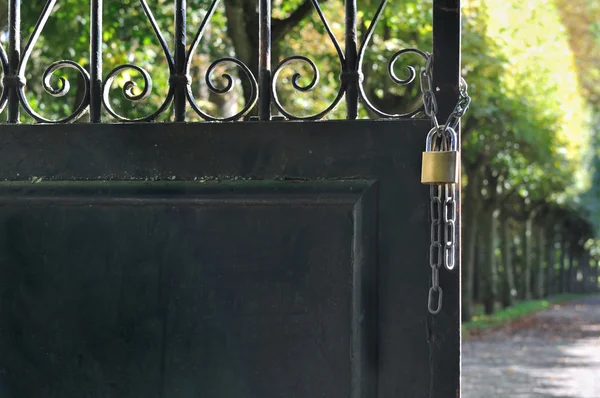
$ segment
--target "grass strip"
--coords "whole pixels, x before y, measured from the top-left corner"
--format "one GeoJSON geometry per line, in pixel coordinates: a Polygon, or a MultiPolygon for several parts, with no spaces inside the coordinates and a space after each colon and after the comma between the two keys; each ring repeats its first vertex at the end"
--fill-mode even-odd
{"type": "Polygon", "coordinates": [[[589,295],[583,294],[564,294],[551,297],[547,299],[539,300],[529,300],[520,302],[510,307],[498,311],[491,315],[480,314],[473,316],[472,320],[462,324],[462,334],[482,331],[486,329],[497,328],[523,317],[549,308],[551,305],[563,303],[579,299],[589,295]]]}

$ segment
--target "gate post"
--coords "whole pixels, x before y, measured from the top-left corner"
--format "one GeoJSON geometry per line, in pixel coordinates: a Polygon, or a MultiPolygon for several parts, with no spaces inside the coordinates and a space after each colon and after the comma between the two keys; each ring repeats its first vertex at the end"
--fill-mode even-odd
{"type": "Polygon", "coordinates": [[[8,60],[9,70],[5,72],[4,83],[8,90],[8,123],[19,123],[20,117],[19,84],[18,72],[21,59],[21,0],[9,0],[9,47],[8,60]],[[10,76],[11,82],[8,86],[6,76],[10,76]]]}
{"type": "Polygon", "coordinates": [[[259,120],[266,121],[271,120],[271,45],[272,47],[271,38],[271,0],[259,0],[259,62],[258,69],[259,77],[259,103],[258,108],[259,120]]]}
{"type": "MultiPolygon", "coordinates": [[[[460,360],[461,344],[460,339],[461,305],[460,301],[461,283],[461,220],[460,173],[456,191],[457,211],[457,219],[456,238],[457,246],[455,263],[459,265],[453,272],[440,272],[440,285],[444,287],[444,305],[442,311],[438,314],[429,318],[429,341],[431,356],[431,380],[430,397],[439,398],[460,397],[460,360]]],[[[441,121],[445,121],[454,108],[459,97],[459,91],[461,32],[460,0],[434,0],[433,23],[434,84],[439,107],[438,116],[441,121]]],[[[460,150],[460,129],[457,129],[459,148],[460,150]]]]}
{"type": "MultiPolygon", "coordinates": [[[[177,76],[185,76],[186,70],[186,0],[176,0],[175,5],[175,35],[174,33],[175,44],[174,59],[176,72],[177,76]]],[[[185,121],[186,111],[186,104],[187,100],[186,95],[186,85],[180,79],[175,85],[173,105],[174,115],[175,122],[181,122],[185,121]]]]}
{"type": "Polygon", "coordinates": [[[347,82],[346,91],[346,118],[349,120],[357,119],[358,115],[359,92],[358,89],[358,71],[357,32],[357,4],[356,0],[345,0],[345,46],[346,64],[343,71],[346,75],[347,82]],[[356,75],[356,79],[348,78],[354,74],[356,75]]]}
{"type": "Polygon", "coordinates": [[[102,64],[103,60],[102,53],[102,32],[103,24],[102,20],[103,10],[103,4],[102,0],[92,0],[90,3],[90,94],[90,123],[100,123],[102,111],[102,64]]]}

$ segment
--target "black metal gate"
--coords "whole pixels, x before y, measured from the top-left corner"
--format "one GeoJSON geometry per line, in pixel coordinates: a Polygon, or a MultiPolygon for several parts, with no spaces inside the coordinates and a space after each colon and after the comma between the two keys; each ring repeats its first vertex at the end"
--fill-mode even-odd
{"type": "MultiPolygon", "coordinates": [[[[20,0],[10,0],[9,49],[1,58],[5,74],[2,104],[8,106],[8,123],[0,126],[0,389],[3,398],[154,397],[176,398],[207,397],[447,398],[459,396],[459,271],[440,273],[445,307],[434,317],[426,311],[429,285],[429,191],[419,181],[421,157],[430,121],[384,114],[368,104],[361,93],[361,47],[356,44],[356,2],[346,1],[346,37],[339,100],[346,97],[347,121],[271,121],[271,107],[280,108],[273,96],[270,51],[270,4],[260,0],[260,67],[255,86],[259,120],[234,123],[101,123],[105,78],[101,77],[102,0],[91,0],[92,20],[88,92],[72,116],[52,124],[18,125],[22,109],[41,122],[52,122],[37,116],[25,99],[24,65],[32,52],[20,51],[20,0]],[[356,120],[359,100],[374,112],[391,120],[356,120]],[[66,124],[89,110],[90,123],[66,124]]],[[[440,117],[448,116],[458,96],[460,36],[460,0],[434,0],[434,67],[440,117]]],[[[186,106],[198,107],[188,95],[185,32],[185,0],[176,0],[175,44],[167,106],[172,100],[175,122],[184,122],[186,106]]],[[[38,27],[42,27],[56,1],[49,0],[38,27]]],[[[234,118],[242,118],[251,104],[234,118]]]]}

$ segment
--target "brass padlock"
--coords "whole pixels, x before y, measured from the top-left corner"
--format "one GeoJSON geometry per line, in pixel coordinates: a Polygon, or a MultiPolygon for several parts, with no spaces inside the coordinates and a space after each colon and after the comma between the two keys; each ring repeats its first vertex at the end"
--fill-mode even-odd
{"type": "Polygon", "coordinates": [[[421,180],[422,184],[436,185],[441,184],[454,184],[458,183],[459,157],[459,153],[457,150],[457,134],[453,129],[448,127],[442,134],[449,134],[450,138],[450,151],[431,151],[432,141],[436,133],[444,131],[439,128],[434,128],[428,133],[426,141],[426,148],[422,155],[422,169],[421,180]]]}

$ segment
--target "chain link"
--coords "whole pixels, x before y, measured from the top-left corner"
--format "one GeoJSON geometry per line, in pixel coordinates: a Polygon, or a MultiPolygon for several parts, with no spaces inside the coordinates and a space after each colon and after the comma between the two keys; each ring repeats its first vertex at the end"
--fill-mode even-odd
{"type": "Polygon", "coordinates": [[[456,211],[455,188],[455,184],[444,184],[444,199],[443,212],[444,234],[444,264],[446,269],[453,270],[455,266],[455,250],[456,244],[455,239],[456,211]]]}
{"type": "Polygon", "coordinates": [[[470,105],[471,99],[468,93],[468,86],[465,80],[461,76],[460,80],[459,91],[459,99],[453,111],[449,116],[445,124],[445,129],[451,128],[456,130],[461,117],[466,113],[470,105]]]}
{"type": "Polygon", "coordinates": [[[433,126],[437,129],[439,129],[439,124],[437,119],[438,107],[434,91],[432,70],[433,64],[433,56],[427,52],[427,62],[425,67],[421,71],[421,77],[420,82],[423,99],[424,111],[427,116],[431,119],[433,126]]]}
{"type": "Polygon", "coordinates": [[[431,279],[432,285],[429,290],[428,305],[429,311],[433,314],[437,314],[441,310],[443,293],[439,283],[439,271],[442,265],[444,249],[442,245],[442,216],[443,210],[441,185],[431,185],[430,190],[431,240],[430,246],[429,261],[431,269],[431,279]]]}
{"type": "MultiPolygon", "coordinates": [[[[456,214],[455,184],[444,184],[443,187],[444,192],[443,211],[444,248],[444,265],[446,269],[453,270],[455,265],[455,236],[456,214]]],[[[452,138],[449,130],[444,131],[445,136],[441,145],[441,151],[447,151],[452,150],[451,145],[452,138]]],[[[441,191],[442,186],[438,187],[441,191]]]]}
{"type": "MultiPolygon", "coordinates": [[[[433,81],[433,57],[430,53],[426,53],[427,57],[426,65],[421,71],[420,85],[423,98],[424,112],[431,120],[433,126],[439,129],[440,125],[437,118],[438,108],[433,81]]],[[[461,76],[459,86],[459,99],[454,109],[451,113],[443,126],[443,131],[448,131],[449,128],[456,130],[461,117],[466,113],[470,105],[471,99],[468,93],[468,86],[465,80],[461,76]]]]}
{"type": "MultiPolygon", "coordinates": [[[[443,299],[443,292],[439,284],[439,271],[443,263],[446,269],[451,270],[455,269],[456,245],[456,219],[457,215],[456,194],[456,184],[443,184],[441,185],[431,185],[430,192],[431,239],[429,254],[429,263],[431,270],[431,285],[428,296],[428,309],[431,314],[436,314],[441,311],[443,299]]],[[[468,87],[464,79],[460,78],[459,95],[459,100],[444,125],[440,126],[437,118],[438,106],[434,90],[432,69],[433,65],[433,56],[428,53],[426,66],[421,70],[421,89],[423,98],[424,112],[431,120],[433,126],[438,130],[432,138],[431,151],[444,151],[451,150],[451,130],[456,130],[461,117],[465,114],[469,107],[471,99],[468,94],[468,87]]]]}

